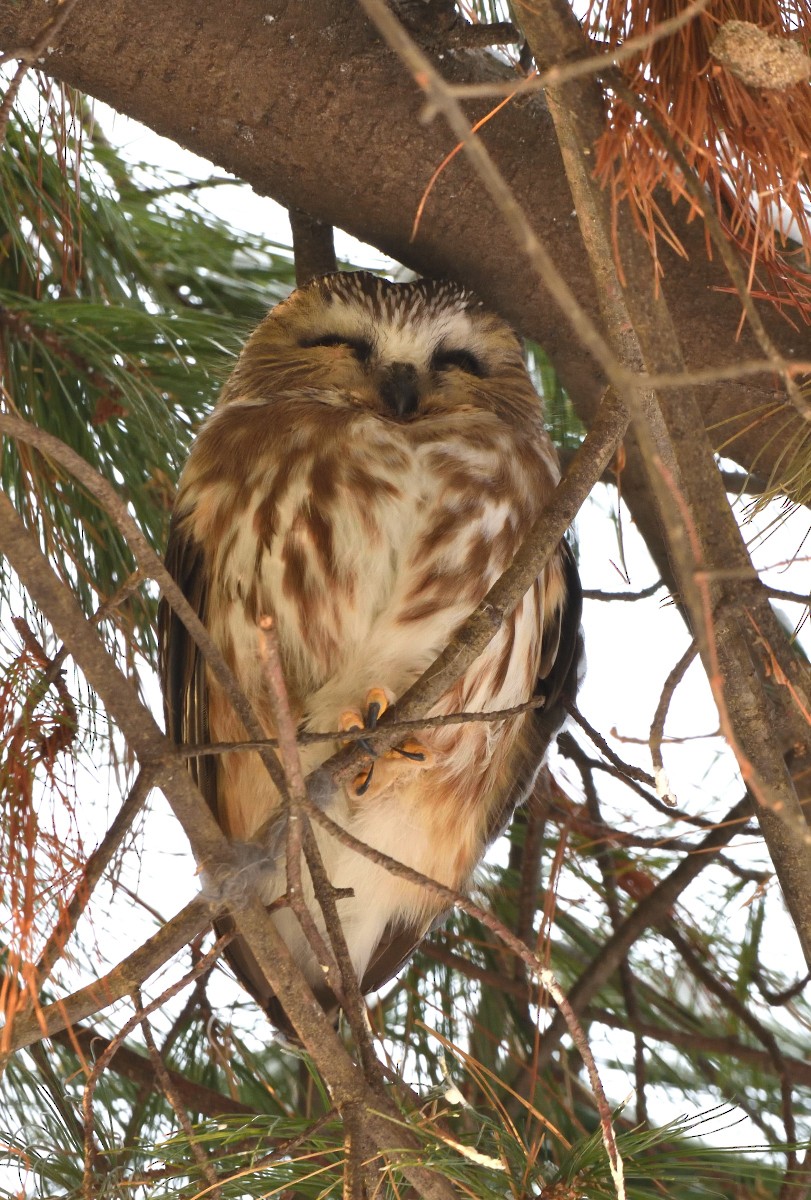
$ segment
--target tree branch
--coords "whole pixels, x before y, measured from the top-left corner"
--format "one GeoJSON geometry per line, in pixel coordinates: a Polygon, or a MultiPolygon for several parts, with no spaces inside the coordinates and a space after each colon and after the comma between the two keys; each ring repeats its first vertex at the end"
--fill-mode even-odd
{"type": "MultiPolygon", "coordinates": [[[[167,1068],[175,1090],[189,1108],[200,1115],[215,1118],[229,1115],[250,1117],[255,1115],[256,1110],[241,1102],[196,1082],[177,1072],[167,1068]]],[[[94,1060],[98,1054],[103,1053],[112,1045],[111,1040],[93,1028],[83,1024],[75,1024],[70,1029],[56,1032],[50,1037],[52,1041],[61,1045],[75,1054],[79,1051],[89,1060],[94,1060]]],[[[131,1047],[120,1045],[109,1061],[110,1068],[135,1083],[152,1090],[156,1084],[155,1072],[149,1060],[131,1047]]]]}
{"type": "Polygon", "coordinates": [[[147,941],[104,976],[69,996],[18,1016],[14,1021],[8,1036],[7,1052],[13,1052],[68,1027],[72,1024],[96,1013],[128,995],[200,933],[206,931],[211,921],[211,911],[206,903],[198,898],[191,902],[147,941]]]}
{"type": "MultiPolygon", "coordinates": [[[[677,898],[711,860],[712,854],[730,841],[737,831],[738,822],[752,812],[752,800],[745,796],[672,872],[661,881],[648,896],[633,909],[581,974],[569,992],[569,1002],[574,1012],[580,1014],[617,969],[630,948],[642,933],[665,917],[677,898]]],[[[567,1028],[560,1015],[556,1013],[543,1035],[539,1056],[539,1071],[548,1064],[567,1028]]]]}
{"type": "MultiPolygon", "coordinates": [[[[634,387],[625,390],[651,490],[655,495],[678,584],[718,707],[722,727],[739,762],[742,775],[759,802],[762,829],[807,960],[811,966],[811,835],[785,762],[773,736],[776,719],[789,727],[800,744],[808,742],[807,722],[800,718],[811,689],[806,667],[792,651],[754,571],[715,464],[708,439],[701,435],[702,417],[694,393],[686,386],[678,392],[660,391],[642,396],[634,387]],[[762,686],[769,666],[755,640],[747,635],[744,612],[751,613],[802,699],[799,712],[783,692],[773,705],[762,686]],[[733,591],[711,572],[731,569],[741,572],[741,582],[733,591]]],[[[604,125],[601,93],[592,81],[577,81],[547,90],[547,94],[611,345],[624,365],[644,366],[650,375],[683,371],[684,361],[670,310],[656,279],[648,246],[626,210],[613,212],[593,181],[591,154],[604,125]]],[[[521,19],[540,66],[586,55],[589,49],[566,0],[552,0],[540,10],[525,9],[521,19]]]]}

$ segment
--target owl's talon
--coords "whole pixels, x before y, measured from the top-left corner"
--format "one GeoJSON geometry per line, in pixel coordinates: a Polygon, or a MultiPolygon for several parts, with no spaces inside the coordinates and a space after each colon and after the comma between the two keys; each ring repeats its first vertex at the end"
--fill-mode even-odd
{"type": "Polygon", "coordinates": [[[364,728],[364,720],[359,710],[355,709],[348,709],[343,712],[339,720],[339,729],[343,732],[347,732],[364,728]]]}
{"type": "Polygon", "coordinates": [[[375,728],[380,717],[386,712],[389,707],[389,700],[384,690],[380,688],[373,688],[367,693],[366,700],[366,709],[365,726],[371,729],[375,728]]]}
{"type": "Polygon", "coordinates": [[[434,753],[421,743],[413,739],[409,739],[403,743],[393,748],[386,753],[385,758],[405,758],[411,761],[429,765],[433,762],[434,753]]]}
{"type": "Polygon", "coordinates": [[[368,790],[371,783],[374,770],[374,764],[372,764],[367,771],[356,776],[352,783],[351,788],[354,796],[357,798],[364,796],[368,790]]]}
{"type": "MultiPolygon", "coordinates": [[[[413,739],[409,739],[378,756],[373,745],[361,737],[357,742],[369,755],[372,760],[368,768],[354,778],[348,789],[355,800],[364,797],[372,798],[381,794],[400,778],[409,773],[409,763],[415,764],[415,769],[424,768],[434,762],[434,753],[421,743],[413,739]]],[[[340,729],[346,732],[362,729],[375,730],[380,716],[391,706],[387,695],[382,688],[373,688],[366,694],[364,715],[357,709],[345,710],[340,719],[340,729]]]]}
{"type": "MultiPolygon", "coordinates": [[[[343,732],[349,732],[375,728],[377,718],[380,713],[376,710],[372,711],[372,706],[368,707],[365,719],[358,709],[348,709],[343,712],[339,720],[339,729],[343,732]]],[[[376,752],[371,744],[363,738],[347,740],[359,745],[371,758],[376,757],[376,752]]]]}

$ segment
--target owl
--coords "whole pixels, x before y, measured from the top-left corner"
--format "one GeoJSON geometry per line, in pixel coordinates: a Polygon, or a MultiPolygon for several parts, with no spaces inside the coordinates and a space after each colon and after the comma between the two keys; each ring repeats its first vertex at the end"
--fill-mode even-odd
{"type": "MultiPolygon", "coordinates": [[[[341,732],[373,723],[426,670],[511,561],[559,479],[557,462],[518,339],[508,326],[460,286],[424,279],[397,285],[366,271],[318,277],[272,309],[247,341],[213,411],[199,432],[181,476],[169,537],[166,565],[200,615],[271,737],[274,725],[258,652],[257,620],[266,613],[274,618],[292,712],[300,730],[333,732],[335,740],[302,747],[303,770],[310,771],[341,746],[341,732]]],[[[526,796],[561,720],[562,702],[575,690],[579,659],[581,596],[573,555],[565,540],[484,651],[426,715],[485,713],[542,698],[543,706],[509,720],[435,725],[376,759],[326,801],[330,816],[363,843],[454,889],[464,889],[486,850],[526,796]]],[[[437,897],[383,869],[318,828],[317,842],[332,885],[345,891],[337,906],[351,960],[364,992],[376,989],[392,977],[443,913],[437,897]]],[[[260,888],[268,906],[286,892],[284,821],[279,796],[255,752],[238,752],[190,760],[189,766],[221,827],[232,840],[249,841],[263,825],[271,830],[260,888]]],[[[164,603],[160,623],[161,661],[168,733],[179,745],[246,741],[246,732],[179,621],[164,603]]],[[[276,905],[271,918],[325,1008],[335,1004],[315,956],[291,909],[276,905]]],[[[285,1019],[248,947],[237,939],[227,952],[239,979],[278,1024],[285,1019]]],[[[304,867],[306,900],[323,932],[322,917],[304,867]]]]}

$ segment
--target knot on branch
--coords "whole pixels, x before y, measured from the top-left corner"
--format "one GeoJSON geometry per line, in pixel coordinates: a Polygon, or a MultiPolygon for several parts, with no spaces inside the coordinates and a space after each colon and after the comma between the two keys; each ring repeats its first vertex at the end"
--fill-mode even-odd
{"type": "Polygon", "coordinates": [[[490,603],[483,603],[481,609],[482,615],[482,619],[486,621],[492,629],[498,630],[503,623],[504,617],[504,606],[490,603]]]}
{"type": "Polygon", "coordinates": [[[803,82],[811,76],[811,61],[799,42],[789,37],[770,34],[751,22],[730,20],[723,25],[709,51],[721,65],[749,87],[769,89],[783,89],[803,82]]]}

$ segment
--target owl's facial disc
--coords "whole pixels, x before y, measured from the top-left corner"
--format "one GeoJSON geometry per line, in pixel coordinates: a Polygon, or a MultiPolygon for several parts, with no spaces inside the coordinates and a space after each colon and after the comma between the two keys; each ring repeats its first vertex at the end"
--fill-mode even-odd
{"type": "Polygon", "coordinates": [[[452,285],[419,281],[409,284],[394,284],[367,273],[345,273],[316,281],[294,294],[270,316],[268,323],[279,336],[276,345],[280,367],[288,352],[295,377],[285,372],[284,383],[288,388],[301,381],[312,387],[323,387],[325,402],[354,410],[365,409],[384,420],[402,422],[449,416],[453,413],[503,408],[506,384],[527,396],[526,404],[537,404],[522,362],[518,341],[506,324],[484,310],[470,294],[452,285]]]}
{"type": "Polygon", "coordinates": [[[328,366],[333,382],[358,394],[366,394],[371,405],[384,416],[398,420],[407,420],[419,415],[424,401],[436,396],[446,382],[466,376],[478,381],[491,373],[479,348],[469,316],[454,311],[437,313],[431,324],[420,313],[413,321],[382,317],[374,326],[369,314],[355,305],[332,304],[329,311],[330,327],[298,339],[298,346],[319,352],[319,361],[328,366]],[[325,360],[320,355],[322,350],[331,352],[325,360]]]}

